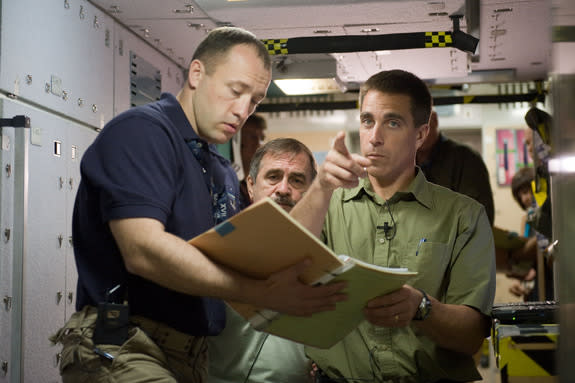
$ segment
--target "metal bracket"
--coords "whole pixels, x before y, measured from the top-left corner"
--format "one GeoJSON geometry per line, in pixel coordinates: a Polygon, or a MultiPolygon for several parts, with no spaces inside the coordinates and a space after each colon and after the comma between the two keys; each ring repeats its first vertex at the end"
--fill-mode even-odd
{"type": "Polygon", "coordinates": [[[29,128],[30,126],[30,118],[26,116],[22,115],[17,115],[12,118],[4,119],[0,119],[0,127],[13,127],[18,128],[20,127],[25,128],[29,128]]]}

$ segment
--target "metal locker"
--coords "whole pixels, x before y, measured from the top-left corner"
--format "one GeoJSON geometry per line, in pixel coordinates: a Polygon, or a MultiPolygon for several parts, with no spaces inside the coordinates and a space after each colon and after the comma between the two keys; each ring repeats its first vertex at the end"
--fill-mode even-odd
{"type": "Polygon", "coordinates": [[[66,320],[75,312],[77,277],[77,272],[75,263],[73,250],[72,225],[72,217],[75,198],[81,178],[80,171],[80,162],[83,155],[88,147],[97,136],[97,131],[69,122],[67,127],[66,154],[67,176],[66,211],[67,222],[66,265],[66,293],[65,314],[66,320]]]}
{"type": "Polygon", "coordinates": [[[141,58],[151,65],[159,70],[161,77],[161,92],[169,92],[176,95],[183,85],[184,81],[183,72],[180,66],[175,64],[145,42],[120,25],[116,24],[114,35],[116,39],[114,57],[114,97],[115,101],[114,108],[114,114],[116,115],[130,108],[131,104],[130,102],[131,98],[130,91],[131,55],[134,54],[141,58]]]}
{"type": "Polygon", "coordinates": [[[20,378],[12,381],[33,382],[60,382],[58,370],[59,347],[51,344],[48,337],[65,323],[66,317],[73,313],[76,275],[70,242],[72,209],[78,176],[79,157],[96,135],[93,129],[74,123],[59,116],[37,109],[16,101],[4,101],[2,113],[7,116],[22,114],[30,117],[31,124],[30,129],[16,131],[15,149],[16,166],[14,170],[15,175],[23,174],[21,182],[15,182],[15,194],[23,199],[21,211],[14,211],[14,217],[23,217],[19,221],[15,219],[15,237],[22,240],[21,251],[13,251],[13,260],[21,266],[21,332],[12,332],[12,337],[18,337],[21,344],[20,378]]]}
{"type": "MultiPolygon", "coordinates": [[[[18,318],[12,317],[19,316],[18,293],[14,288],[14,283],[17,283],[18,275],[14,273],[15,266],[12,255],[14,251],[14,219],[15,201],[14,194],[15,176],[14,172],[15,160],[14,150],[15,140],[15,130],[20,129],[4,125],[0,130],[0,382],[11,382],[13,375],[13,366],[18,365],[18,345],[13,345],[12,335],[17,329],[18,318]]],[[[0,108],[4,100],[0,99],[0,108]]]]}
{"type": "Polygon", "coordinates": [[[86,1],[67,0],[58,1],[18,0],[1,2],[1,23],[0,88],[6,92],[13,94],[24,100],[29,100],[99,128],[113,116],[113,68],[114,20],[86,1]]]}

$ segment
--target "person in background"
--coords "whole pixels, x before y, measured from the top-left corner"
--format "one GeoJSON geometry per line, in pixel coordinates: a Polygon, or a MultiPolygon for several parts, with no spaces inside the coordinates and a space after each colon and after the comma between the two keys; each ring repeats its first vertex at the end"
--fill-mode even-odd
{"type": "Polygon", "coordinates": [[[448,188],[454,191],[467,195],[484,205],[491,226],[494,222],[494,201],[487,168],[480,154],[468,146],[457,142],[448,138],[440,132],[438,124],[438,116],[436,111],[432,111],[429,123],[429,134],[421,147],[417,150],[416,162],[423,172],[428,181],[448,188]]]}
{"type": "Polygon", "coordinates": [[[82,178],[76,198],[73,216],[73,243],[78,276],[76,313],[50,340],[63,344],[60,370],[64,382],[205,382],[208,368],[207,336],[219,334],[225,325],[225,299],[249,303],[300,316],[331,309],[346,296],[339,293],[343,286],[310,287],[299,282],[298,276],[306,266],[304,262],[274,274],[267,280],[257,280],[245,277],[213,262],[187,241],[237,213],[239,205],[239,182],[229,162],[217,153],[214,145],[227,142],[235,135],[265,96],[271,79],[271,62],[265,46],[251,33],[239,28],[224,27],[213,29],[198,46],[191,61],[184,86],[177,95],[163,94],[159,101],[130,109],[111,120],[84,154],[81,164],[82,178]]]}
{"type": "MultiPolygon", "coordinates": [[[[530,167],[523,167],[516,172],[513,177],[511,183],[511,190],[513,197],[522,210],[526,211],[533,206],[535,202],[532,190],[532,184],[535,176],[534,169],[530,167]]],[[[522,235],[529,238],[533,234],[532,231],[533,230],[527,221],[527,216],[523,215],[521,223],[522,235]]]]}
{"type": "Polygon", "coordinates": [[[247,186],[247,174],[250,168],[250,162],[256,151],[262,144],[265,139],[265,131],[267,128],[266,120],[261,116],[253,113],[246,121],[240,132],[240,151],[242,164],[242,168],[244,173],[244,177],[240,182],[240,201],[242,209],[248,206],[251,202],[247,186]]]}
{"type": "MultiPolygon", "coordinates": [[[[300,383],[306,381],[310,367],[310,362],[305,355],[303,345],[262,332],[254,330],[249,323],[228,306],[226,312],[227,322],[222,334],[208,339],[210,365],[208,383],[300,383]]],[[[256,202],[268,197],[272,199],[288,212],[301,199],[316,175],[315,161],[311,151],[302,143],[292,138],[280,138],[270,141],[258,149],[253,157],[247,179],[247,186],[251,200],[256,202]]],[[[271,250],[269,256],[274,256],[271,250]]]]}
{"type": "Polygon", "coordinates": [[[306,353],[317,365],[328,381],[341,382],[347,381],[458,382],[481,380],[472,357],[490,333],[490,315],[495,292],[495,263],[493,234],[484,206],[471,198],[427,181],[422,171],[416,165],[416,153],[428,135],[432,99],[426,84],[413,74],[401,70],[381,71],[372,76],[362,85],[359,98],[360,112],[360,144],[362,155],[349,153],[345,144],[345,133],[339,133],[319,170],[318,175],[300,202],[292,210],[291,215],[322,240],[337,254],[346,254],[367,262],[389,267],[404,267],[419,273],[398,291],[371,299],[364,308],[365,320],[338,344],[327,350],[306,347],[306,353]]]}
{"type": "MultiPolygon", "coordinates": [[[[551,115],[546,112],[535,107],[529,109],[524,118],[528,128],[526,131],[525,138],[529,153],[533,161],[535,172],[535,185],[533,189],[536,200],[539,199],[537,206],[530,215],[528,219],[535,230],[544,238],[551,239],[553,236],[552,230],[550,178],[548,167],[548,162],[551,156],[552,152],[551,132],[553,123],[551,115]]],[[[544,248],[543,243],[541,243],[540,248],[544,248]]]]}
{"type": "MultiPolygon", "coordinates": [[[[528,209],[533,207],[535,201],[532,190],[532,183],[534,179],[534,169],[530,167],[523,167],[516,172],[513,177],[511,183],[511,190],[513,197],[522,209],[527,212],[528,209]]],[[[509,275],[521,279],[521,281],[517,281],[510,286],[509,291],[516,296],[523,297],[524,301],[532,301],[536,300],[536,289],[534,289],[536,280],[535,259],[528,260],[532,267],[527,268],[521,275],[509,275]]],[[[527,244],[523,247],[528,247],[535,250],[536,242],[534,230],[527,221],[527,213],[522,218],[521,226],[522,230],[521,235],[529,239],[531,243],[527,244]]],[[[533,255],[533,259],[536,255],[536,250],[533,255]]]]}
{"type": "MultiPolygon", "coordinates": [[[[525,121],[528,126],[525,131],[525,141],[528,152],[533,161],[534,166],[533,173],[533,180],[530,186],[531,196],[531,205],[526,207],[526,224],[530,226],[531,236],[525,246],[509,253],[510,264],[517,264],[530,262],[537,265],[536,272],[535,285],[530,295],[526,299],[539,301],[555,299],[553,268],[553,257],[549,249],[552,236],[551,199],[548,163],[552,150],[551,140],[552,118],[548,113],[535,107],[531,107],[525,115],[525,121]]],[[[526,276],[519,275],[522,279],[526,276]]]]}
{"type": "MultiPolygon", "coordinates": [[[[494,225],[494,201],[487,168],[480,154],[468,146],[448,138],[440,132],[437,112],[432,110],[429,125],[429,132],[422,146],[417,150],[416,162],[423,172],[428,181],[466,195],[481,203],[485,207],[490,224],[494,225]]],[[[482,366],[486,367],[489,359],[485,352],[488,347],[482,347],[478,356],[482,366]]],[[[485,339],[484,343],[489,342],[485,339]]]]}

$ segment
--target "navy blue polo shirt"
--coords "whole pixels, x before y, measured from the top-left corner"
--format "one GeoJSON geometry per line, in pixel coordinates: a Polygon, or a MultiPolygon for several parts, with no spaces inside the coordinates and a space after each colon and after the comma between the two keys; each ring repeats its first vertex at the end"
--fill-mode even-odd
{"type": "Polygon", "coordinates": [[[217,335],[225,325],[225,311],[223,302],[216,299],[186,295],[165,288],[127,272],[118,248],[109,229],[108,222],[115,219],[143,217],[156,219],[164,224],[166,231],[187,240],[211,228],[216,223],[238,212],[234,202],[239,201],[238,180],[228,161],[219,155],[213,145],[209,145],[197,136],[179,103],[173,95],[163,94],[159,101],[143,106],[133,108],[119,115],[108,123],[85,153],[81,162],[81,181],[76,198],[73,216],[73,241],[77,268],[79,276],[77,290],[77,309],[104,301],[106,292],[118,284],[122,286],[111,298],[121,302],[127,295],[132,315],[140,315],[166,324],[180,331],[194,335],[217,335]],[[229,201],[215,208],[214,203],[219,199],[229,201]]]}

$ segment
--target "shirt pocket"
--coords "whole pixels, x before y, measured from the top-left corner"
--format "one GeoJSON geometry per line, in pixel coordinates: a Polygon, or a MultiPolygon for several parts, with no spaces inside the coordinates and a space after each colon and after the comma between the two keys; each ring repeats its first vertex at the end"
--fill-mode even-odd
{"type": "Polygon", "coordinates": [[[438,297],[443,282],[448,275],[449,259],[448,245],[441,242],[435,242],[427,240],[426,242],[419,241],[407,243],[406,249],[401,256],[401,261],[402,267],[406,267],[411,271],[415,271],[419,273],[407,282],[409,285],[422,289],[433,296],[438,297]]]}

